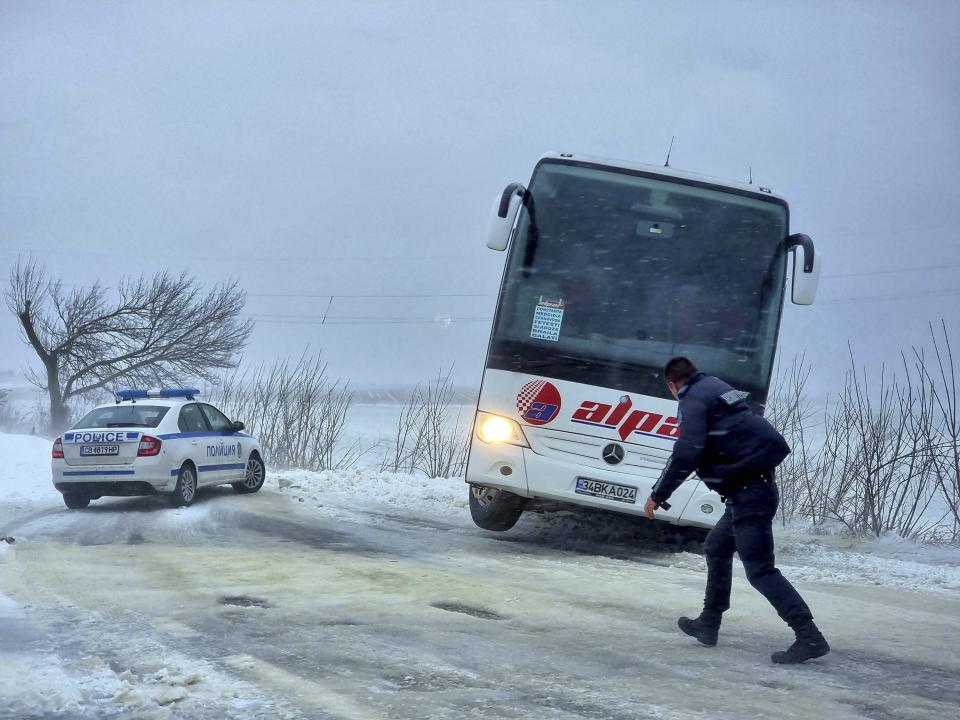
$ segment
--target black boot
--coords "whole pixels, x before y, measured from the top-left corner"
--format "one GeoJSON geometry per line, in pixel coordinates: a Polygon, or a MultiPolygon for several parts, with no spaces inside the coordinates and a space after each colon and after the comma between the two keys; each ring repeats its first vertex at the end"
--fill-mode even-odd
{"type": "Polygon", "coordinates": [[[795,664],[802,663],[808,660],[821,657],[830,651],[829,645],[824,637],[812,620],[809,620],[795,628],[796,640],[787,650],[773,653],[771,657],[772,661],[777,664],[795,664]]]}
{"type": "Polygon", "coordinates": [[[693,619],[686,617],[680,617],[678,621],[678,627],[686,634],[695,638],[701,643],[707,646],[714,646],[717,644],[720,621],[719,617],[702,612],[698,618],[693,619]]]}

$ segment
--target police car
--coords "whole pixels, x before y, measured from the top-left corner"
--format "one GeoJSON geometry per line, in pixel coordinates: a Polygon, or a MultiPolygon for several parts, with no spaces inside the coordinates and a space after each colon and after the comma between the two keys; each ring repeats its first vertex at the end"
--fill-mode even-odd
{"type": "Polygon", "coordinates": [[[94,408],[54,442],[52,450],[52,481],[69,509],[86,508],[90,501],[106,496],[166,495],[174,506],[186,506],[193,502],[199,487],[230,483],[238,493],[255,493],[262,487],[265,479],[265,468],[258,440],[243,432],[244,423],[233,421],[212,405],[196,401],[200,391],[192,389],[124,390],[116,393],[116,402],[94,408]]]}

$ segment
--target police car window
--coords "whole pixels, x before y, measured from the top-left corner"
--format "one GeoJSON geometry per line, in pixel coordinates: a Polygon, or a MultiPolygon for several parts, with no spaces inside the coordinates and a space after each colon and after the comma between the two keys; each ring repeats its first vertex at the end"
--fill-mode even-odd
{"type": "Polygon", "coordinates": [[[217,431],[229,431],[232,424],[230,420],[221,412],[209,404],[201,404],[200,406],[209,423],[212,430],[217,431]]]}
{"type": "Polygon", "coordinates": [[[205,420],[197,404],[187,404],[181,408],[178,422],[178,426],[181,432],[191,432],[206,431],[209,429],[205,420]]]}
{"type": "Polygon", "coordinates": [[[141,427],[156,428],[169,409],[168,407],[134,404],[121,404],[110,407],[97,408],[88,413],[73,425],[73,429],[124,427],[141,427]]]}

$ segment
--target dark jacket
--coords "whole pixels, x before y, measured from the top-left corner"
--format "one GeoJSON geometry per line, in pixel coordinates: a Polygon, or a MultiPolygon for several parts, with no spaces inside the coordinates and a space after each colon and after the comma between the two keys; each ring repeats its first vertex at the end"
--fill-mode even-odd
{"type": "Polygon", "coordinates": [[[694,470],[709,488],[725,496],[744,486],[748,480],[779,465],[790,452],[790,448],[780,433],[765,419],[754,414],[746,401],[747,393],[736,390],[718,378],[699,372],[690,377],[680,392],[679,411],[680,434],[668,463],[651,493],[651,498],[659,504],[665,501],[694,470]]]}

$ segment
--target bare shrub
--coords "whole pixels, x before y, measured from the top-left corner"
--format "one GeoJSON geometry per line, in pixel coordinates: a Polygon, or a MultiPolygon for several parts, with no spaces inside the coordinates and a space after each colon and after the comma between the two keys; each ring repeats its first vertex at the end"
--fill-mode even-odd
{"type": "Polygon", "coordinates": [[[930,330],[932,347],[936,362],[927,362],[924,352],[913,347],[914,366],[918,384],[925,385],[925,391],[930,403],[930,413],[921,429],[927,444],[931,472],[952,524],[952,529],[948,537],[954,542],[960,541],[960,399],[958,395],[957,374],[950,341],[945,322],[941,321],[939,338],[931,323],[930,330]]]}
{"type": "Polygon", "coordinates": [[[931,331],[936,364],[930,363],[921,349],[914,348],[912,360],[903,359],[903,374],[899,377],[884,368],[872,381],[865,369],[858,368],[851,349],[849,366],[840,395],[825,406],[821,431],[812,423],[813,411],[804,391],[810,374],[803,358],[795,359],[786,371],[777,373],[766,412],[794,449],[778,472],[781,488],[781,515],[784,521],[795,516],[807,517],[815,526],[837,521],[853,533],[877,536],[892,531],[903,537],[930,540],[957,540],[960,523],[960,495],[957,478],[960,465],[960,425],[953,360],[948,336],[944,325],[940,339],[931,331]],[[943,522],[949,518],[949,532],[943,522]],[[947,509],[940,508],[941,497],[947,509]]]}
{"type": "Polygon", "coordinates": [[[777,476],[780,489],[780,517],[784,523],[797,515],[800,509],[811,504],[810,493],[815,484],[813,475],[817,472],[819,450],[811,439],[809,430],[815,413],[812,403],[807,396],[806,389],[811,370],[804,356],[793,358],[789,367],[785,369],[778,367],[772,391],[769,396],[764,416],[782,433],[793,451],[778,468],[777,476]]]}
{"type": "Polygon", "coordinates": [[[449,371],[439,372],[435,378],[423,386],[419,385],[414,389],[397,422],[395,435],[391,450],[382,461],[381,470],[411,473],[419,470],[431,478],[460,476],[464,473],[469,445],[469,435],[461,429],[461,409],[454,410],[454,388],[449,371]]]}
{"type": "Polygon", "coordinates": [[[829,424],[826,462],[823,467],[825,484],[821,493],[828,515],[841,522],[854,532],[878,536],[891,530],[904,537],[922,537],[939,524],[943,517],[931,518],[928,512],[935,494],[929,475],[930,461],[925,434],[930,406],[928,396],[908,379],[903,382],[881,370],[877,388],[871,388],[866,370],[858,372],[851,351],[851,365],[838,406],[829,424]]]}
{"type": "Polygon", "coordinates": [[[318,470],[326,469],[335,470],[352,466],[363,453],[358,442],[344,444],[344,435],[353,395],[347,382],[329,379],[326,365],[319,356],[303,354],[295,363],[288,359],[279,360],[270,365],[262,364],[252,369],[236,370],[225,377],[213,391],[214,400],[230,415],[241,420],[257,437],[272,463],[278,466],[318,470]]]}
{"type": "Polygon", "coordinates": [[[419,439],[419,430],[421,423],[421,417],[425,409],[423,404],[420,400],[421,389],[418,384],[412,392],[409,401],[402,408],[396,424],[395,432],[390,451],[383,458],[380,467],[381,472],[385,471],[411,473],[415,471],[420,460],[421,449],[419,439]]]}

